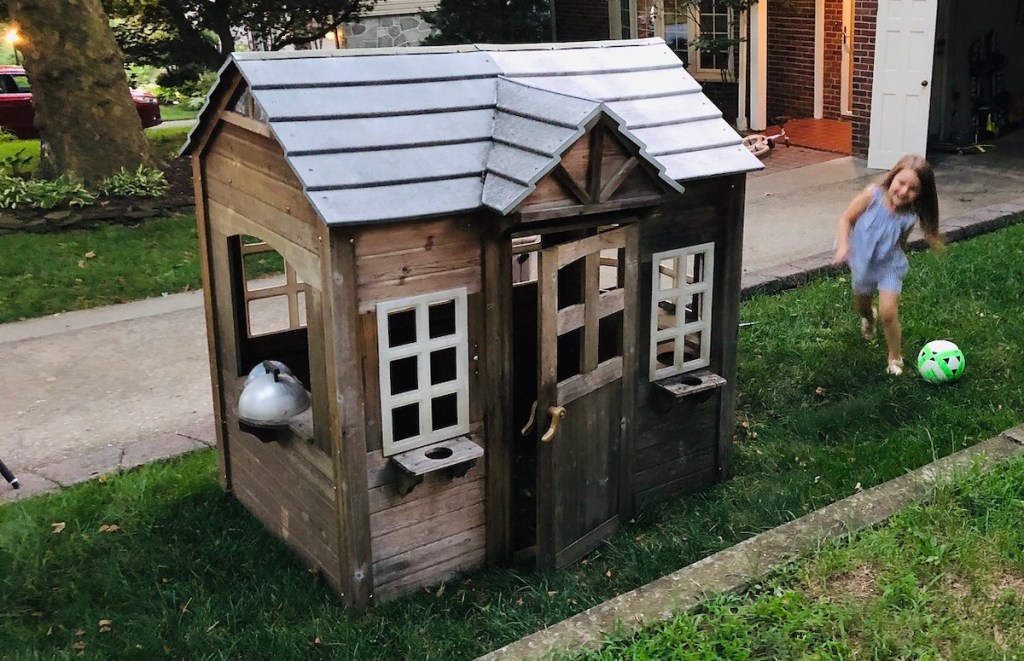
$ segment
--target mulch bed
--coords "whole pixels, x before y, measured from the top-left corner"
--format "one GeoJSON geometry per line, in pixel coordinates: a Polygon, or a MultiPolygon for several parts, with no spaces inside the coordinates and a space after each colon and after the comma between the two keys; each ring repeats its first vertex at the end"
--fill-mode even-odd
{"type": "Polygon", "coordinates": [[[133,224],[148,218],[176,213],[192,213],[194,206],[194,195],[191,159],[187,157],[167,158],[159,164],[169,184],[167,193],[161,198],[133,197],[99,198],[95,204],[84,207],[53,209],[33,209],[19,208],[0,211],[0,234],[15,232],[49,232],[90,227],[105,223],[133,224]]]}

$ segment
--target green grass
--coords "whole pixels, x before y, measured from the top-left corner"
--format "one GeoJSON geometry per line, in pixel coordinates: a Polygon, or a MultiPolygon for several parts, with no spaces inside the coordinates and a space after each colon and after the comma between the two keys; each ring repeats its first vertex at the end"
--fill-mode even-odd
{"type": "Polygon", "coordinates": [[[146,136],[152,146],[154,154],[160,157],[175,157],[183,144],[191,127],[164,127],[158,126],[146,130],[146,136]]]}
{"type": "Polygon", "coordinates": [[[1017,457],[983,476],[976,471],[938,488],[933,501],[908,507],[879,529],[857,532],[847,540],[833,542],[797,563],[766,576],[741,595],[715,595],[697,609],[628,637],[613,638],[598,651],[563,656],[581,661],[644,659],[712,660],[717,659],[1007,659],[1024,657],[1024,530],[1019,523],[1024,512],[1024,458],[1017,457]]]}
{"type": "Polygon", "coordinates": [[[189,110],[180,105],[161,105],[161,118],[165,121],[173,121],[191,119],[195,119],[198,115],[198,110],[189,110]]]}
{"type": "MultiPolygon", "coordinates": [[[[163,158],[176,156],[191,127],[162,127],[158,126],[145,131],[155,156],[163,158]]],[[[0,161],[16,155],[20,152],[32,158],[31,164],[24,170],[33,173],[38,166],[40,145],[39,139],[23,140],[14,140],[0,142],[0,161]]]]}
{"type": "Polygon", "coordinates": [[[134,226],[104,225],[94,229],[42,234],[20,233],[0,236],[0,323],[72,310],[84,309],[195,289],[201,286],[198,257],[198,246],[194,217],[183,215],[148,221],[134,226]]]}
{"type": "MultiPolygon", "coordinates": [[[[758,322],[741,330],[737,445],[734,478],[712,489],[645,510],[585,561],[559,572],[543,573],[497,568],[486,569],[382,605],[365,617],[350,617],[319,582],[216,484],[214,453],[205,452],[64,490],[60,493],[0,507],[0,649],[12,659],[73,658],[77,642],[100,658],[268,658],[469,659],[661,576],[769,528],[992,436],[1019,422],[1024,405],[1024,387],[1017,364],[1024,324],[1018,297],[1024,286],[1024,224],[950,247],[945,255],[914,255],[902,305],[908,357],[927,340],[946,337],[958,343],[968,356],[965,379],[949,387],[935,387],[909,375],[894,379],[883,374],[885,353],[880,342],[868,347],[860,338],[845,277],[823,280],[803,289],[743,303],[742,320],[758,322]],[[118,524],[117,533],[99,533],[101,524],[118,524]],[[99,631],[99,621],[110,619],[110,631],[99,631]],[[55,522],[67,524],[61,533],[50,532],[55,522]]],[[[909,579],[897,576],[891,589],[895,603],[923,629],[927,623],[909,579]]],[[[811,636],[824,618],[800,613],[774,636],[811,636]]],[[[892,615],[893,628],[857,632],[895,641],[905,625],[892,615]]],[[[788,607],[780,598],[761,617],[787,623],[788,607]]],[[[948,533],[920,528],[939,541],[926,549],[940,549],[948,533]]],[[[725,637],[743,622],[714,625],[725,637]]],[[[874,648],[886,659],[897,642],[874,648]]],[[[909,646],[904,658],[929,658],[909,646]]],[[[1007,538],[1000,548],[1019,549],[1016,538],[1007,538]]],[[[1012,622],[1016,606],[1008,602],[1005,622],[1012,622]]],[[[844,657],[823,646],[822,657],[844,657]]]]}
{"type": "Polygon", "coordinates": [[[22,171],[29,172],[34,172],[38,166],[40,150],[40,144],[39,140],[9,140],[0,142],[0,162],[9,160],[16,157],[19,159],[26,157],[31,159],[29,163],[24,167],[22,171]]]}

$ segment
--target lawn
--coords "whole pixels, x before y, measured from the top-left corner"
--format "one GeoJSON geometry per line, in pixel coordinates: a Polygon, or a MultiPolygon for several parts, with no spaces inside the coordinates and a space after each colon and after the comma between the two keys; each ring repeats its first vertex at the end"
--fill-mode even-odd
{"type": "MultiPolygon", "coordinates": [[[[40,149],[40,143],[39,139],[23,140],[13,139],[0,142],[0,163],[9,162],[14,158],[19,159],[28,158],[27,162],[18,168],[20,172],[34,172],[38,164],[40,149]]],[[[191,127],[158,127],[145,130],[146,135],[153,149],[153,153],[159,157],[168,157],[176,155],[191,127]]]]}
{"type": "Polygon", "coordinates": [[[166,122],[171,121],[195,119],[198,115],[198,110],[190,110],[181,105],[161,105],[161,119],[166,122]]]}
{"type": "Polygon", "coordinates": [[[613,639],[598,651],[563,656],[578,661],[633,659],[717,660],[776,659],[1020,659],[1024,654],[1024,530],[1019,523],[1024,512],[1024,458],[1013,459],[986,475],[970,474],[938,488],[931,502],[908,507],[879,529],[857,532],[847,540],[833,542],[808,557],[762,578],[741,595],[716,595],[696,609],[630,637],[613,639]]]}
{"type": "MultiPolygon", "coordinates": [[[[1024,223],[949,248],[943,255],[914,254],[903,301],[905,341],[909,357],[927,340],[946,337],[958,343],[968,356],[966,377],[950,387],[934,387],[908,374],[898,379],[884,375],[884,349],[879,340],[867,346],[851,313],[848,278],[826,278],[802,289],[744,302],[740,343],[738,430],[734,478],[708,491],[644,510],[604,546],[567,570],[548,573],[492,567],[386,604],[359,619],[349,616],[315,575],[310,574],[217,484],[215,454],[203,452],[70,488],[55,494],[0,507],[0,651],[13,659],[74,658],[80,650],[102,658],[268,658],[469,659],[661,576],[772,527],[997,434],[1019,422],[1024,405],[1024,383],[1017,365],[1024,322],[1018,296],[1024,288],[1024,223]]],[[[906,573],[894,582],[893,604],[926,620],[906,573]]],[[[898,641],[864,649],[888,659],[900,648],[905,658],[928,658],[898,641]]],[[[785,635],[810,636],[819,621],[807,619],[785,635]]],[[[949,532],[919,528],[938,550],[949,532]]],[[[781,600],[761,617],[786,618],[781,600]]],[[[978,620],[978,635],[991,634],[987,621],[978,620]]]]}
{"type": "Polygon", "coordinates": [[[91,230],[76,230],[60,233],[36,234],[19,233],[0,236],[0,323],[72,310],[84,309],[201,288],[195,217],[183,215],[148,221],[135,226],[107,225],[91,230]],[[144,261],[145,268],[140,268],[140,256],[144,261]]]}
{"type": "Polygon", "coordinates": [[[40,150],[40,140],[7,140],[0,143],[0,163],[8,164],[6,169],[21,172],[34,172],[38,165],[40,150]]]}

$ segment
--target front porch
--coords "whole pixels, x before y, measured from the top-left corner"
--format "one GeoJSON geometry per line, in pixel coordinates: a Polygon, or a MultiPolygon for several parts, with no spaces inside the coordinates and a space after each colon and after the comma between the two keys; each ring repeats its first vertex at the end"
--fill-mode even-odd
{"type": "MultiPolygon", "coordinates": [[[[765,166],[763,170],[748,173],[748,178],[754,178],[824,162],[852,154],[852,132],[850,123],[836,120],[805,118],[789,120],[785,125],[786,132],[790,139],[790,146],[780,145],[770,151],[761,159],[765,166]]],[[[767,127],[763,134],[770,135],[777,134],[781,128],[777,125],[767,127]]]]}

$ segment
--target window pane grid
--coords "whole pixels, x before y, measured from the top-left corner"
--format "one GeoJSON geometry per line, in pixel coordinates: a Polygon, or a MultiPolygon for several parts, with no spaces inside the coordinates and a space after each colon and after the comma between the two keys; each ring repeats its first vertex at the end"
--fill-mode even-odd
{"type": "Polygon", "coordinates": [[[378,343],[383,445],[386,456],[428,445],[468,431],[468,354],[466,289],[459,289],[379,304],[377,308],[378,343]],[[416,387],[395,395],[391,394],[391,364],[416,357],[416,387]],[[413,405],[417,408],[414,420],[418,420],[418,434],[401,436],[397,440],[393,412],[413,405]],[[450,306],[451,322],[435,315],[434,332],[440,327],[447,329],[454,326],[454,332],[431,339],[431,310],[437,315],[446,314],[444,306],[450,306]],[[447,424],[442,428],[434,429],[435,406],[443,424],[454,419],[456,424],[447,424]],[[396,347],[389,346],[393,334],[403,337],[403,343],[396,347]],[[432,372],[436,370],[436,378],[446,379],[438,383],[431,383],[432,372]],[[397,320],[396,315],[408,315],[397,320]]]}
{"type": "Polygon", "coordinates": [[[652,297],[651,308],[649,379],[655,380],[708,365],[710,361],[711,305],[713,290],[713,243],[708,243],[676,250],[653,254],[652,260],[652,297]],[[667,276],[671,281],[671,287],[663,288],[667,276]],[[679,270],[685,264],[687,271],[679,270]],[[668,304],[664,309],[660,304],[668,304]],[[688,337],[691,344],[687,348],[688,337]]]}
{"type": "Polygon", "coordinates": [[[248,337],[252,338],[302,328],[307,325],[305,305],[308,287],[298,276],[294,270],[273,247],[258,238],[244,235],[240,237],[241,273],[244,286],[242,294],[246,316],[246,329],[248,337]]]}

